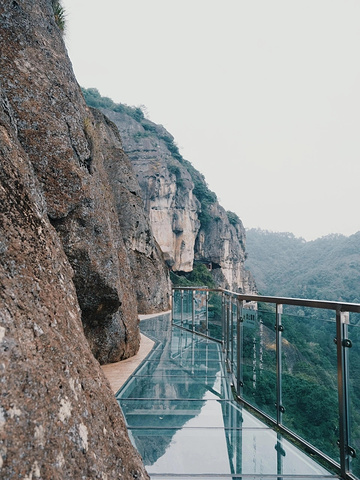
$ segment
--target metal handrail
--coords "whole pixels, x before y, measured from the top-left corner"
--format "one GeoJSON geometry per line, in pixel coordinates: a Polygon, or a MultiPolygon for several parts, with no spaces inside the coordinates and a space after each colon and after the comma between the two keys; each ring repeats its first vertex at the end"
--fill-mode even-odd
{"type": "MultiPolygon", "coordinates": [[[[211,289],[204,287],[173,287],[173,321],[174,319],[174,291],[181,291],[182,305],[184,292],[192,291],[192,331],[196,333],[194,328],[195,302],[194,304],[195,291],[206,292],[207,297],[209,292],[221,293],[223,298],[222,305],[222,342],[227,364],[231,366],[234,353],[237,355],[236,372],[232,372],[234,380],[234,386],[238,400],[252,408],[265,419],[290,436],[295,442],[300,443],[306,448],[310,448],[326,462],[338,471],[343,479],[350,480],[358,479],[350,471],[350,459],[356,453],[349,443],[350,435],[349,392],[348,355],[349,340],[348,335],[349,312],[360,313],[360,304],[307,299],[243,294],[219,288],[211,289]],[[335,311],[336,317],[337,378],[338,387],[340,464],[283,425],[282,420],[282,414],[284,410],[282,403],[282,365],[281,344],[282,329],[281,318],[283,305],[306,307],[335,311]],[[246,302],[258,302],[276,304],[276,323],[275,327],[276,335],[276,383],[277,401],[276,405],[277,411],[276,421],[243,398],[242,393],[242,366],[240,350],[242,330],[241,326],[242,318],[242,309],[246,302]],[[233,345],[234,339],[232,335],[234,322],[236,322],[236,337],[237,352],[234,352],[233,345]],[[232,304],[233,300],[235,301],[237,312],[234,320],[232,304]],[[225,302],[229,296],[231,306],[225,302]]],[[[208,297],[206,303],[206,331],[208,336],[208,297]]]]}
{"type": "Polygon", "coordinates": [[[321,300],[305,299],[285,297],[266,296],[249,294],[243,294],[234,292],[220,288],[212,288],[214,289],[203,287],[173,287],[173,290],[184,290],[182,291],[191,290],[224,293],[235,297],[242,301],[251,302],[249,301],[280,304],[285,305],[300,306],[345,312],[360,313],[360,304],[355,303],[327,301],[321,300]]]}

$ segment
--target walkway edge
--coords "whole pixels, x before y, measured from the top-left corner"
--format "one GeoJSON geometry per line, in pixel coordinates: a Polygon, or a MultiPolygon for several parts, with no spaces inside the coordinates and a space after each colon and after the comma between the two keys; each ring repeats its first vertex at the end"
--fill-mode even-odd
{"type": "MultiPolygon", "coordinates": [[[[138,353],[132,357],[115,363],[105,365],[101,365],[102,370],[109,382],[112,390],[114,394],[118,391],[151,351],[154,345],[154,341],[142,334],[139,335],[141,336],[140,343],[140,347],[138,353]]],[[[139,315],[140,321],[145,319],[167,314],[171,311],[167,311],[154,314],[144,315],[139,315]]]]}

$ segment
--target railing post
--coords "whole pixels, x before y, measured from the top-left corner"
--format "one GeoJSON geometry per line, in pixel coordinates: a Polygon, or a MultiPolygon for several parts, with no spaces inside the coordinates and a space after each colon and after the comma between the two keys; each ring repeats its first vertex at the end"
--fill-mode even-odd
{"type": "Polygon", "coordinates": [[[229,320],[230,326],[230,358],[231,372],[233,371],[234,349],[234,325],[233,304],[233,299],[231,295],[229,299],[230,313],[229,311],[230,316],[229,320]]]}
{"type": "Polygon", "coordinates": [[[183,326],[183,310],[184,294],[184,290],[181,290],[181,326],[183,326]]]}
{"type": "Polygon", "coordinates": [[[337,352],[337,364],[338,386],[339,421],[339,437],[340,459],[341,475],[345,478],[346,474],[350,471],[350,450],[352,450],[349,444],[349,438],[350,434],[349,429],[349,394],[348,387],[349,383],[348,374],[348,349],[351,345],[348,335],[349,312],[342,312],[338,309],[336,312],[336,330],[337,334],[336,338],[337,352]]]}
{"type": "Polygon", "coordinates": [[[174,323],[175,306],[175,290],[172,290],[172,303],[171,307],[172,313],[172,323],[174,323]]]}
{"type": "Polygon", "coordinates": [[[282,423],[282,413],[284,412],[284,408],[282,404],[282,337],[282,332],[283,328],[281,322],[281,316],[283,309],[283,305],[279,304],[276,304],[276,323],[275,327],[276,331],[276,370],[277,374],[276,395],[277,401],[276,405],[277,413],[277,423],[278,425],[282,423]]]}
{"type": "Polygon", "coordinates": [[[237,375],[236,373],[237,379],[237,395],[241,398],[243,391],[243,364],[242,360],[243,342],[243,301],[237,300],[238,307],[237,310],[237,375]]]}
{"type": "Polygon", "coordinates": [[[208,313],[209,296],[209,292],[207,291],[206,291],[206,335],[209,336],[209,330],[208,313]]]}
{"type": "Polygon", "coordinates": [[[226,356],[227,364],[229,359],[230,337],[230,318],[229,303],[229,298],[227,298],[226,301],[226,356]]]}
{"type": "Polygon", "coordinates": [[[195,331],[195,301],[196,291],[194,290],[192,290],[192,331],[195,331]]]}
{"type": "Polygon", "coordinates": [[[225,311],[225,295],[226,294],[222,293],[222,316],[221,320],[222,326],[221,330],[222,340],[222,346],[224,352],[225,350],[225,343],[226,333],[225,328],[226,330],[225,311]]]}

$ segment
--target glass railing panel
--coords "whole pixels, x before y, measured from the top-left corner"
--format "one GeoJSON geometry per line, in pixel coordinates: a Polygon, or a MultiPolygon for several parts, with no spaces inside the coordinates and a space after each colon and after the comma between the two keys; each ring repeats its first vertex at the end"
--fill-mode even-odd
{"type": "Polygon", "coordinates": [[[194,304],[193,308],[194,312],[193,326],[195,331],[204,335],[208,334],[207,333],[207,295],[205,291],[196,290],[193,300],[194,304]]]}
{"type": "Polygon", "coordinates": [[[231,339],[232,337],[231,348],[231,353],[230,357],[231,369],[235,376],[236,376],[237,372],[237,349],[238,345],[237,330],[238,305],[236,298],[234,298],[232,304],[232,318],[231,322],[232,334],[231,339]]]}
{"type": "Polygon", "coordinates": [[[339,462],[339,449],[337,445],[338,435],[338,402],[337,379],[337,352],[334,340],[336,333],[335,313],[331,311],[304,307],[290,307],[285,305],[282,317],[283,330],[282,335],[282,403],[285,410],[282,417],[282,423],[298,435],[335,460],[339,462]]]}
{"type": "Polygon", "coordinates": [[[277,417],[275,408],[276,398],[276,360],[275,337],[275,305],[262,303],[258,305],[258,310],[251,308],[244,307],[242,313],[242,332],[241,359],[243,363],[243,396],[245,400],[273,418],[277,417]]]}
{"type": "Polygon", "coordinates": [[[351,346],[348,350],[349,382],[349,390],[350,438],[350,446],[356,450],[356,457],[351,458],[351,468],[353,473],[360,479],[360,314],[350,313],[350,324],[348,327],[348,336],[351,341],[351,346]]]}
{"type": "Polygon", "coordinates": [[[209,334],[210,337],[216,339],[220,341],[222,340],[222,293],[218,292],[209,292],[208,309],[209,334]]]}

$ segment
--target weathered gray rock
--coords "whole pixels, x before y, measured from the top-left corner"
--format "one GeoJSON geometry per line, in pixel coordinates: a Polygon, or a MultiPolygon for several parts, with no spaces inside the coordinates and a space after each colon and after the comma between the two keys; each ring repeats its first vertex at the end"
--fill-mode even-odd
{"type": "MultiPolygon", "coordinates": [[[[109,130],[108,122],[99,119],[95,120],[91,111],[86,105],[73,73],[59,30],[55,24],[51,1],[44,0],[33,2],[8,2],[0,5],[1,24],[0,41],[1,45],[0,80],[8,102],[12,117],[20,142],[30,159],[44,196],[48,216],[61,238],[65,252],[74,270],[74,281],[81,310],[85,333],[94,354],[101,363],[114,362],[133,355],[139,348],[139,334],[137,312],[137,296],[143,312],[150,303],[149,311],[155,308],[165,309],[169,293],[166,272],[162,264],[159,269],[158,277],[162,276],[162,291],[151,305],[149,298],[153,291],[147,291],[145,283],[150,278],[145,278],[141,288],[135,288],[133,283],[134,255],[129,256],[122,237],[129,237],[129,233],[121,233],[127,229],[126,221],[119,222],[119,212],[126,207],[119,205],[121,199],[116,200],[108,178],[109,169],[104,165],[114,165],[118,162],[127,164],[118,139],[114,143],[102,133],[109,130]]],[[[137,213],[143,220],[144,212],[138,210],[129,224],[137,221],[137,213]]],[[[151,261],[156,264],[160,257],[155,258],[150,255],[151,261]]],[[[130,178],[132,173],[127,170],[126,175],[130,178]]]]}
{"type": "Polygon", "coordinates": [[[245,234],[245,230],[241,221],[234,214],[230,222],[227,212],[216,202],[209,207],[209,212],[211,219],[205,228],[200,229],[195,246],[195,255],[194,260],[202,263],[206,263],[211,270],[216,283],[230,290],[242,293],[252,293],[256,291],[256,285],[250,272],[245,270],[244,263],[246,258],[245,247],[246,238],[245,234]]]}
{"type": "Polygon", "coordinates": [[[119,130],[124,148],[134,167],[142,192],[145,208],[148,213],[153,231],[168,264],[174,272],[191,272],[196,262],[206,264],[211,270],[217,284],[225,288],[246,293],[254,292],[256,287],[251,275],[244,267],[245,255],[245,230],[239,218],[230,222],[227,213],[218,203],[215,196],[213,201],[208,202],[205,223],[201,203],[200,193],[206,194],[207,189],[204,177],[181,158],[174,148],[173,137],[161,125],[157,125],[146,119],[137,119],[125,112],[101,109],[115,123],[119,130]],[[196,186],[192,174],[196,179],[196,186]]]}
{"type": "Polygon", "coordinates": [[[155,239],[150,225],[149,218],[145,213],[141,190],[132,166],[124,152],[118,130],[114,124],[98,110],[92,109],[95,120],[97,134],[101,141],[104,166],[113,195],[117,215],[131,270],[133,287],[136,293],[138,313],[152,313],[170,309],[170,294],[171,288],[169,276],[169,270],[165,263],[161,249],[155,239]]]}
{"type": "Polygon", "coordinates": [[[9,480],[18,478],[53,480],[93,479],[141,479],[148,478],[138,454],[134,450],[127,435],[123,419],[110,388],[90,350],[83,332],[81,314],[73,281],[74,273],[63,250],[59,237],[47,218],[45,199],[28,156],[18,141],[16,127],[20,122],[3,90],[0,89],[0,395],[0,477],[9,480]]]}
{"type": "Polygon", "coordinates": [[[160,125],[156,125],[148,121],[144,122],[152,127],[152,131],[148,131],[137,121],[128,115],[103,109],[102,111],[115,123],[119,130],[125,150],[131,161],[141,188],[144,201],[145,209],[149,216],[152,229],[155,237],[160,246],[166,261],[173,271],[181,271],[188,272],[193,269],[194,251],[196,238],[200,227],[198,215],[201,205],[193,193],[194,184],[189,173],[172,155],[168,148],[168,144],[163,138],[174,138],[160,125]]]}

